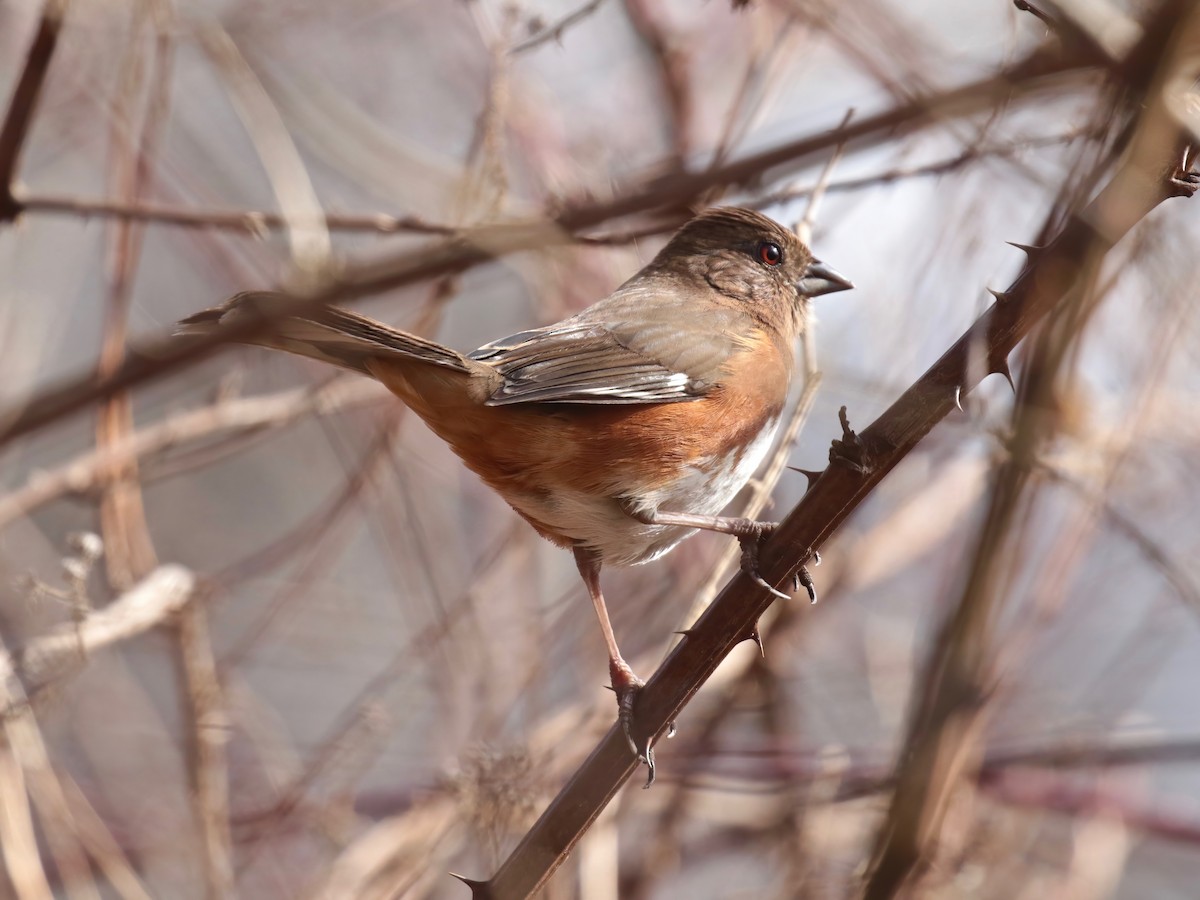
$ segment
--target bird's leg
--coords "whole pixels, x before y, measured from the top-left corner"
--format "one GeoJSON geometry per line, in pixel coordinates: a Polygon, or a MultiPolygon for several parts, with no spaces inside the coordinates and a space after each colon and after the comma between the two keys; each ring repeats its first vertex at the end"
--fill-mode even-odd
{"type": "Polygon", "coordinates": [[[655,765],[653,749],[650,745],[651,736],[642,729],[635,728],[636,702],[644,683],[633,671],[620,654],[600,586],[601,560],[595,552],[577,545],[573,550],[576,563],[593,603],[608,651],[611,684],[617,698],[619,723],[634,755],[648,766],[647,789],[655,780],[655,765]]]}
{"type": "MultiPolygon", "coordinates": [[[[649,512],[628,509],[631,515],[645,524],[690,527],[732,535],[738,539],[742,549],[741,569],[758,584],[776,597],[786,600],[790,597],[769,584],[762,576],[759,565],[759,553],[762,542],[778,527],[778,523],[758,521],[746,518],[714,516],[659,511],[649,512]]],[[[811,602],[815,603],[817,598],[813,581],[806,568],[801,567],[794,581],[806,588],[811,602]]]]}

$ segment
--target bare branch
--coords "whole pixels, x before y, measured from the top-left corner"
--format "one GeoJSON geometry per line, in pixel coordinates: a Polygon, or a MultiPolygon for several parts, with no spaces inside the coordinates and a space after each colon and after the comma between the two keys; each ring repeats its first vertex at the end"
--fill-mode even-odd
{"type": "MultiPolygon", "coordinates": [[[[164,624],[190,600],[195,582],[194,574],[180,566],[167,563],[152,572],[138,584],[104,608],[89,614],[82,622],[63,624],[12,654],[0,654],[0,682],[17,675],[31,694],[99,650],[164,624]]],[[[10,703],[0,708],[0,715],[10,711],[10,703]]]]}
{"type": "MultiPolygon", "coordinates": [[[[142,202],[134,204],[113,199],[92,199],[50,195],[17,193],[13,200],[21,212],[71,215],[87,219],[94,217],[112,217],[199,229],[228,230],[260,236],[269,230],[278,230],[287,226],[284,215],[274,211],[196,209],[142,202]]],[[[325,213],[324,224],[330,231],[369,232],[384,234],[407,233],[444,236],[454,234],[458,229],[448,225],[428,221],[413,215],[394,215],[380,212],[355,214],[325,213]]]]}
{"type": "Polygon", "coordinates": [[[596,10],[604,0],[589,0],[581,6],[553,24],[545,26],[534,34],[512,46],[508,52],[513,55],[521,54],[550,41],[561,42],[563,35],[568,28],[581,21],[596,10]]]}
{"type": "MultiPolygon", "coordinates": [[[[997,103],[1000,96],[1015,100],[1087,69],[1082,60],[1061,56],[1049,60],[1036,53],[1002,71],[932,98],[919,100],[852,124],[843,130],[812,135],[699,173],[682,173],[655,181],[609,202],[570,206],[552,220],[468,229],[445,242],[347,266],[323,285],[298,298],[290,313],[297,316],[329,303],[370,295],[430,278],[459,272],[516,251],[562,245],[570,235],[614,219],[664,207],[677,209],[710,188],[753,183],[843,143],[851,150],[894,135],[899,128],[944,121],[946,117],[967,115],[997,103]]],[[[115,392],[204,359],[225,343],[241,341],[270,329],[271,317],[247,315],[241,322],[214,334],[187,341],[165,338],[148,343],[111,378],[99,378],[93,373],[65,380],[1,414],[0,444],[42,427],[115,392]]]]}
{"type": "Polygon", "coordinates": [[[57,44],[60,29],[67,5],[67,0],[45,0],[42,15],[3,123],[0,127],[0,223],[14,219],[20,211],[20,204],[14,200],[12,192],[21,153],[30,128],[45,78],[57,44]]]}
{"type": "Polygon", "coordinates": [[[186,700],[193,805],[201,836],[208,900],[223,900],[233,895],[234,877],[230,829],[228,772],[225,748],[231,730],[223,690],[219,683],[204,603],[190,603],[182,610],[178,627],[178,645],[186,700]]]}
{"type": "Polygon", "coordinates": [[[267,395],[219,400],[212,405],[180,414],[138,430],[103,450],[93,450],[49,471],[35,472],[24,486],[0,498],[0,529],[55,499],[67,494],[83,494],[95,489],[103,472],[132,460],[138,460],[224,432],[245,433],[283,428],[314,414],[322,416],[368,403],[383,396],[378,385],[361,378],[339,377],[316,389],[300,388],[267,395]]]}

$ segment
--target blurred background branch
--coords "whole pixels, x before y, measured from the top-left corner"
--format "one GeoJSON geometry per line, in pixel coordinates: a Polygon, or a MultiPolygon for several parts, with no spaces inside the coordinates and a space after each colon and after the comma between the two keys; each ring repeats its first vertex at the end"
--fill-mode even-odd
{"type": "MultiPolygon", "coordinates": [[[[568,556],[543,543],[376,385],[223,342],[273,327],[266,317],[216,341],[180,342],[170,323],[239,290],[282,285],[300,306],[371,301],[370,313],[462,348],[569,314],[614,289],[699,206],[749,204],[792,226],[859,288],[817,304],[820,372],[796,387],[794,427],[738,505],[774,519],[797,507],[766,559],[776,585],[818,544],[820,604],[774,604],[757,630],[765,656],[746,640],[766,603],[737,583],[703,613],[728,568],[729,542],[702,534],[654,565],[604,574],[622,648],[652,671],[672,630],[689,630],[657,679],[655,715],[677,719],[679,736],[661,745],[654,791],[620,793],[544,890],[553,897],[796,896],[1186,896],[1200,873],[1195,682],[1198,449],[1195,210],[1163,199],[1191,194],[1200,53],[1193,2],[1000,2],[703,3],[313,2],[72,4],[18,0],[0,11],[0,589],[6,719],[0,741],[0,894],[18,897],[463,897],[449,870],[486,877],[502,865],[613,724],[600,647],[568,556]],[[868,475],[834,466],[810,490],[798,473],[824,470],[842,406],[862,429],[868,475]],[[1000,378],[1015,342],[1053,305],[1057,313],[1010,357],[1016,397],[1000,378]]],[[[630,762],[612,747],[609,781],[588,780],[596,816],[630,762]]],[[[532,885],[550,871],[549,843],[519,851],[532,885]]]]}

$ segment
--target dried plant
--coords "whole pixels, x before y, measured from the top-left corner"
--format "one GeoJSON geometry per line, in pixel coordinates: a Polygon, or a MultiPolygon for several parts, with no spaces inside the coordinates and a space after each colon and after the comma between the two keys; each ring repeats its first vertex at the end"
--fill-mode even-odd
{"type": "Polygon", "coordinates": [[[1186,893],[1200,874],[1200,818],[1187,794],[1200,753],[1195,692],[1200,417],[1191,398],[1198,378],[1193,144],[1200,142],[1200,8],[1183,0],[1128,4],[1078,0],[911,7],[888,0],[669,4],[653,0],[579,4],[311,2],[91,4],[20,0],[0,7],[0,440],[5,460],[0,509],[0,894],[18,897],[458,897],[502,897],[1109,897],[1186,893]],[[729,541],[700,535],[654,565],[614,574],[606,589],[622,648],[650,679],[640,709],[663,739],[653,791],[626,788],[635,763],[614,724],[599,641],[568,555],[544,544],[378,386],[228,343],[275,327],[268,313],[207,339],[181,340],[170,324],[239,290],[274,287],[304,309],[350,304],[460,348],[564,315],[610,292],[695,210],[720,202],[753,206],[794,227],[859,288],[824,301],[787,433],[738,506],[784,524],[762,552],[766,580],[785,590],[815,549],[820,603],[780,602],[733,569],[729,541]]]}

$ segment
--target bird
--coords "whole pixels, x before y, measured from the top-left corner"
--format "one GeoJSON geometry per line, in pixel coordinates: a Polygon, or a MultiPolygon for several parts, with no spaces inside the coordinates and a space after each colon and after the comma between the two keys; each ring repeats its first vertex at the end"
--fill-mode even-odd
{"type": "Polygon", "coordinates": [[[211,333],[246,315],[271,317],[271,328],[246,341],[323,361],[377,379],[409,407],[472,470],[544,538],[571,551],[601,626],[620,723],[632,752],[655,779],[651,741],[635,727],[637,697],[644,684],[621,655],[600,585],[601,567],[641,565],[661,557],[698,529],[735,535],[743,547],[743,567],[766,589],[779,595],[757,572],[757,547],[776,523],[719,515],[757,470],[772,442],[788,396],[796,340],[807,328],[810,298],[853,288],[852,283],[816,258],[794,232],[758,212],[736,206],[706,209],[685,223],[650,262],[605,298],[558,323],[524,330],[465,353],[334,306],[289,316],[290,297],[274,291],[247,291],[180,321],[183,333],[211,333]]]}

